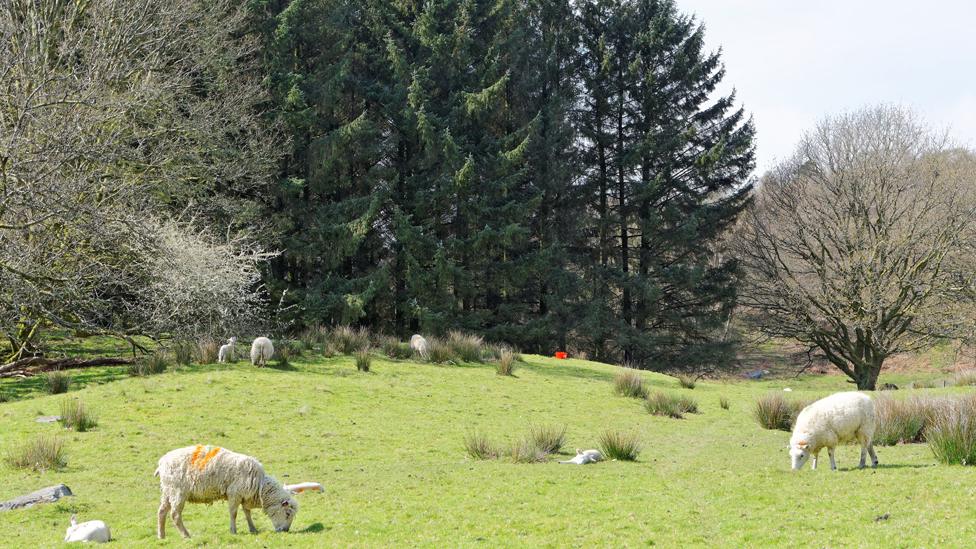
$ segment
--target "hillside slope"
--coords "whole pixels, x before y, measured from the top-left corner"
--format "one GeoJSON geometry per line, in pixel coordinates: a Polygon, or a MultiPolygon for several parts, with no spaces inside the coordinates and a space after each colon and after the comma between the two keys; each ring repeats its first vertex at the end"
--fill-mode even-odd
{"type": "MultiPolygon", "coordinates": [[[[296,362],[290,370],[258,369],[244,364],[179,371],[148,378],[128,378],[69,392],[97,410],[100,425],[88,433],[62,432],[67,442],[68,466],[63,472],[30,473],[0,463],[0,500],[63,481],[78,495],[53,505],[0,514],[0,540],[8,547],[57,546],[73,511],[83,520],[105,519],[122,547],[184,546],[173,527],[161,545],[154,537],[159,488],[153,474],[157,459],[169,449],[204,442],[257,456],[271,474],[286,482],[319,481],[327,492],[299,495],[301,508],[290,534],[275,534],[263,512],[254,513],[261,534],[228,534],[226,505],[188,505],[183,515],[194,545],[311,547],[334,546],[691,546],[928,546],[957,544],[976,535],[976,469],[936,465],[926,445],[879,448],[880,469],[854,471],[859,451],[851,446],[838,450],[839,473],[826,468],[791,473],[786,448],[788,433],[761,430],[750,416],[755,397],[782,387],[782,382],[701,383],[693,390],[679,389],[673,377],[646,373],[650,385],[697,398],[701,412],[680,420],[649,416],[638,401],[611,395],[613,365],[527,356],[513,378],[498,377],[488,365],[439,366],[373,359],[373,373],[357,373],[349,357],[296,362]],[[644,447],[638,463],[611,462],[585,466],[474,461],[464,453],[464,434],[477,431],[507,442],[536,424],[567,425],[569,447],[595,447],[598,434],[608,428],[639,431],[644,447]],[[721,395],[732,401],[730,411],[718,407],[721,395]]],[[[56,414],[63,396],[49,396],[0,404],[0,450],[5,451],[36,434],[61,432],[58,425],[35,423],[36,414],[56,414]]],[[[833,376],[794,383],[795,395],[810,397],[849,387],[833,376]]]]}

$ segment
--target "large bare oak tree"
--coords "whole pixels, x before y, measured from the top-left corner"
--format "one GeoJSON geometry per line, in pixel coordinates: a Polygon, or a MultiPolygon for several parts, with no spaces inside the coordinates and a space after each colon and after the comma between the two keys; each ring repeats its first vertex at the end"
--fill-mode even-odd
{"type": "Polygon", "coordinates": [[[944,140],[927,128],[912,112],[899,107],[879,106],[826,120],[802,139],[794,156],[763,177],[753,205],[742,219],[734,244],[744,268],[740,300],[760,330],[768,335],[789,338],[817,348],[861,389],[873,390],[885,359],[896,353],[916,350],[952,333],[957,309],[952,306],[969,277],[951,257],[957,256],[974,224],[973,188],[976,174],[968,153],[950,149],[944,140]]]}

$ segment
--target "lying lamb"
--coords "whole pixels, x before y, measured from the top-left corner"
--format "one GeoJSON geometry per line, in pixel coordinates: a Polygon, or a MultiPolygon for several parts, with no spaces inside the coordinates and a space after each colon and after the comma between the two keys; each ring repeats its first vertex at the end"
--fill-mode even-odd
{"type": "Polygon", "coordinates": [[[103,521],[97,520],[89,521],[79,524],[76,520],[76,515],[72,515],[70,521],[70,525],[66,531],[65,542],[85,542],[106,543],[111,540],[111,536],[109,528],[103,521]]]}
{"type": "Polygon", "coordinates": [[[288,531],[299,507],[289,492],[274,479],[266,474],[260,462],[255,458],[212,446],[197,445],[174,450],[160,458],[155,475],[160,478],[161,502],[158,512],[158,538],[164,539],[166,515],[171,512],[174,523],[184,537],[189,537],[189,533],[183,524],[182,513],[185,502],[210,503],[220,500],[228,500],[230,516],[230,532],[236,535],[236,519],[238,507],[242,507],[251,533],[257,532],[251,517],[251,509],[262,508],[271,520],[277,532],[288,531]]]}
{"type": "Polygon", "coordinates": [[[225,345],[223,345],[219,348],[218,359],[218,363],[232,362],[236,362],[235,349],[237,338],[232,336],[225,345]]]}
{"type": "Polygon", "coordinates": [[[580,465],[602,461],[602,454],[596,449],[585,450],[576,449],[577,454],[573,459],[566,461],[560,461],[561,464],[576,464],[580,465]]]}
{"type": "Polygon", "coordinates": [[[258,337],[253,341],[250,353],[250,358],[252,365],[262,366],[266,366],[268,361],[271,359],[274,353],[274,348],[271,340],[266,337],[258,337]]]}
{"type": "Polygon", "coordinates": [[[428,349],[429,349],[427,340],[422,336],[418,334],[413,334],[410,339],[410,348],[415,352],[421,356],[422,358],[427,359],[428,355],[428,349]]]}
{"type": "Polygon", "coordinates": [[[866,453],[870,453],[873,467],[877,467],[878,460],[874,450],[872,441],[875,428],[875,416],[874,403],[868,396],[858,392],[841,392],[821,399],[804,408],[797,417],[790,443],[790,452],[793,470],[799,470],[812,454],[812,469],[816,469],[819,451],[827,447],[832,471],[836,469],[834,450],[837,445],[847,442],[857,441],[862,446],[859,467],[865,467],[866,453]]]}

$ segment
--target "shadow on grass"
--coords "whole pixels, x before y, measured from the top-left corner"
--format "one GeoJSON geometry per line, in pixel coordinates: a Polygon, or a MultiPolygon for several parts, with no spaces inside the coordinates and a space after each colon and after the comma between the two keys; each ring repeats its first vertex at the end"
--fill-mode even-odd
{"type": "Polygon", "coordinates": [[[299,534],[320,533],[326,531],[327,529],[321,522],[317,522],[312,524],[301,530],[298,530],[293,533],[299,534]]]}
{"type": "Polygon", "coordinates": [[[612,381],[614,373],[610,372],[597,371],[589,368],[582,368],[575,365],[545,365],[529,362],[520,362],[516,368],[531,371],[545,376],[594,380],[599,381],[612,381]]]}
{"type": "Polygon", "coordinates": [[[287,371],[291,372],[300,371],[293,363],[282,364],[279,362],[274,363],[270,363],[266,365],[267,368],[280,371],[287,371]]]}

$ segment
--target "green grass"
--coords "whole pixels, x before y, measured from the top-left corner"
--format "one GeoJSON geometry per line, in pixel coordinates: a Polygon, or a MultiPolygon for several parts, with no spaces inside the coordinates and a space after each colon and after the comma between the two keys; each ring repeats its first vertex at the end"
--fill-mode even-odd
{"type": "MultiPolygon", "coordinates": [[[[77,496],[59,502],[0,515],[0,537],[8,547],[60,547],[71,513],[108,522],[118,547],[356,547],[697,546],[750,547],[780,546],[879,547],[960,546],[976,536],[972,513],[976,468],[940,464],[926,443],[878,447],[879,469],[856,470],[860,450],[852,446],[837,448],[838,473],[825,466],[791,473],[786,446],[790,433],[761,429],[751,414],[757,398],[789,385],[793,399],[808,401],[850,387],[841,376],[804,376],[799,379],[697,383],[694,393],[700,412],[679,421],[647,414],[640,401],[611,395],[616,366],[526,355],[516,377],[496,376],[494,364],[441,365],[388,360],[374,354],[371,375],[358,375],[351,355],[326,359],[309,352],[293,359],[290,369],[254,368],[248,364],[191,366],[148,377],[128,377],[125,367],[75,371],[71,395],[98,409],[99,426],[86,434],[62,430],[61,425],[35,423],[37,414],[56,415],[64,396],[46,396],[37,380],[0,380],[0,391],[15,399],[0,405],[0,455],[40,436],[62,436],[67,466],[39,473],[0,463],[0,501],[64,481],[77,496]],[[226,505],[187,504],[183,517],[194,538],[184,543],[171,525],[165,543],[154,539],[158,486],[153,474],[158,458],[167,451],[199,441],[258,456],[269,473],[287,482],[323,482],[325,494],[299,494],[301,509],[290,533],[275,534],[261,510],[254,513],[261,534],[250,535],[240,515],[237,536],[228,534],[226,505]],[[637,462],[609,461],[580,467],[556,464],[572,456],[568,449],[542,463],[513,463],[508,454],[484,462],[467,456],[464,437],[476,432],[508,449],[535,425],[566,425],[565,448],[598,448],[604,431],[636,434],[642,448],[637,462]],[[723,396],[730,410],[719,408],[723,396]]],[[[642,371],[648,390],[678,392],[675,378],[642,371]]],[[[964,394],[972,388],[916,389],[909,394],[964,394]]]]}

